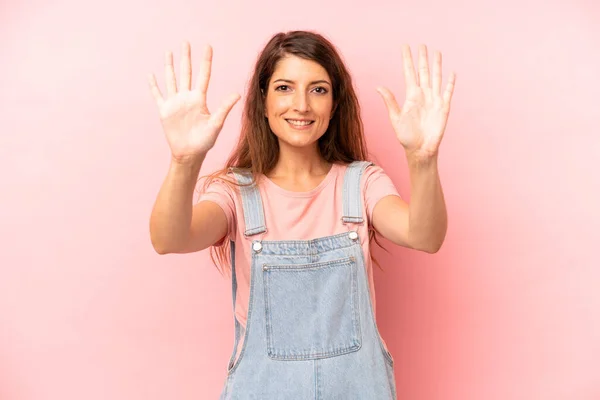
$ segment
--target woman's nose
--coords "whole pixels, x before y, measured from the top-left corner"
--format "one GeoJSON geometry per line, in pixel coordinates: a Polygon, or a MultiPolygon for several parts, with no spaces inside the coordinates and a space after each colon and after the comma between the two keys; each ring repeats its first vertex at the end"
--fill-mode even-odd
{"type": "Polygon", "coordinates": [[[295,94],[294,99],[294,107],[297,111],[301,112],[305,112],[309,110],[309,107],[308,98],[306,94],[302,92],[299,91],[295,94]]]}

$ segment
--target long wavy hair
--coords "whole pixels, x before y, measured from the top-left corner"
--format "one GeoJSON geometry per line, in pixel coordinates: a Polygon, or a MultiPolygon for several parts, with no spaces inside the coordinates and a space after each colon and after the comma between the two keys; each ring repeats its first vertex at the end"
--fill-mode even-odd
{"type": "MultiPolygon", "coordinates": [[[[316,62],[326,70],[332,81],[333,107],[333,114],[327,130],[318,141],[318,149],[323,159],[330,163],[348,163],[358,160],[367,160],[367,148],[358,100],[353,87],[351,76],[334,45],[320,34],[308,31],[279,32],[270,39],[258,57],[248,88],[247,96],[242,115],[241,131],[238,142],[222,169],[201,178],[206,178],[202,190],[206,190],[211,181],[217,178],[231,185],[240,185],[226,174],[233,168],[249,169],[253,174],[254,178],[267,175],[276,165],[279,155],[279,141],[271,130],[265,114],[265,95],[269,82],[280,60],[285,57],[291,55],[316,62]]],[[[211,246],[210,253],[213,261],[222,274],[225,266],[230,265],[230,243],[227,239],[221,246],[211,246]]],[[[374,240],[382,248],[373,229],[369,227],[369,241],[374,240]]],[[[378,262],[372,257],[376,265],[381,268],[378,262]]]]}

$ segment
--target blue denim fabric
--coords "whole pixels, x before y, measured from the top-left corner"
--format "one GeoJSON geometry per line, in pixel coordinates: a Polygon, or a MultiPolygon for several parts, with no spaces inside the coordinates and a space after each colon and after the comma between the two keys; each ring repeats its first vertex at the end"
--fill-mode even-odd
{"type": "MultiPolygon", "coordinates": [[[[241,327],[235,316],[235,300],[237,288],[235,273],[235,243],[231,241],[232,253],[232,289],[235,329],[235,342],[220,400],[276,400],[396,400],[393,357],[384,348],[375,322],[360,238],[351,225],[364,222],[360,179],[369,162],[353,162],[348,167],[343,182],[343,221],[349,228],[348,232],[309,240],[269,241],[261,240],[261,234],[266,232],[262,203],[259,191],[255,184],[242,187],[242,200],[246,230],[245,234],[252,242],[251,286],[246,330],[241,332],[241,327]],[[246,335],[238,360],[234,362],[241,333],[246,335]]],[[[239,170],[233,172],[240,184],[252,183],[252,176],[247,172],[239,170]]]]}

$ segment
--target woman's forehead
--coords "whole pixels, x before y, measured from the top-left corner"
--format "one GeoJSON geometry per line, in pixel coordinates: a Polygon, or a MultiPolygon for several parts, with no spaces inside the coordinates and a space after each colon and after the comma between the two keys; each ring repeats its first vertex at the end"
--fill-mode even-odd
{"type": "Polygon", "coordinates": [[[282,79],[300,83],[306,83],[321,80],[325,80],[330,82],[330,78],[326,70],[317,62],[292,55],[287,55],[278,62],[271,78],[271,81],[282,79]]]}

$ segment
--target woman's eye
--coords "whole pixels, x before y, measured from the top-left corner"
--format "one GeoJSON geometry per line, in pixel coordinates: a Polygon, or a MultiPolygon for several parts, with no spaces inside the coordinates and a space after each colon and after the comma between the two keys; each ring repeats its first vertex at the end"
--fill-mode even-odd
{"type": "MultiPolygon", "coordinates": [[[[324,94],[328,93],[328,89],[327,89],[324,87],[316,87],[317,88],[313,89],[315,91],[319,94],[324,94]]],[[[288,91],[289,87],[288,85],[280,85],[275,88],[275,91],[288,91]]]]}

